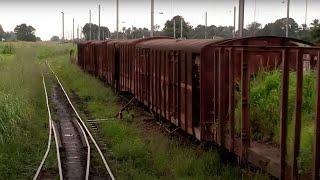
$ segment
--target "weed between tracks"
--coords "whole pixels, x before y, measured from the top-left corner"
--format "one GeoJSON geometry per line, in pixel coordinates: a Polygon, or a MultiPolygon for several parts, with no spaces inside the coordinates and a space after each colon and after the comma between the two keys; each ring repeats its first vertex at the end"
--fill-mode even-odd
{"type": "MultiPolygon", "coordinates": [[[[126,114],[123,120],[112,120],[101,123],[101,131],[104,137],[104,141],[112,152],[108,154],[111,167],[118,179],[235,179],[248,178],[241,169],[222,162],[218,153],[216,150],[205,151],[203,149],[181,143],[176,138],[171,138],[155,129],[146,130],[143,122],[139,118],[139,112],[135,109],[130,111],[130,115],[126,114]],[[133,114],[136,118],[131,120],[133,114]]],[[[82,102],[76,105],[84,114],[83,109],[88,110],[93,118],[107,118],[112,117],[117,113],[121,106],[118,98],[110,88],[106,88],[102,83],[95,78],[82,72],[79,67],[69,62],[67,55],[49,59],[49,61],[69,93],[74,91],[82,102]]],[[[256,175],[252,178],[262,179],[267,177],[260,175],[256,175]]]]}

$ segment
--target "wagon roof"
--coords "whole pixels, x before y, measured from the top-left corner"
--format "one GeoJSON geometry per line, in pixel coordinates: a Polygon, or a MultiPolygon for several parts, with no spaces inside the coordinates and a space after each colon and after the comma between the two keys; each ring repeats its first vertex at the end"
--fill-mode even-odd
{"type": "Polygon", "coordinates": [[[154,37],[150,37],[137,39],[124,40],[119,42],[119,44],[130,44],[134,45],[138,43],[152,40],[161,39],[172,39],[171,37],[163,36],[158,36],[154,37]]]}
{"type": "Polygon", "coordinates": [[[256,37],[250,37],[230,39],[216,38],[218,39],[190,39],[186,40],[170,39],[156,39],[137,43],[137,47],[144,48],[156,49],[173,50],[182,50],[196,52],[200,52],[206,47],[212,45],[242,45],[246,44],[251,45],[271,45],[267,43],[270,41],[275,41],[274,45],[293,46],[314,46],[313,44],[305,41],[292,38],[279,37],[273,36],[260,36],[256,37]]]}
{"type": "Polygon", "coordinates": [[[143,42],[137,44],[137,47],[146,48],[157,48],[169,50],[173,49],[176,50],[184,50],[196,52],[200,52],[202,48],[203,48],[208,45],[213,44],[215,44],[219,42],[223,42],[225,40],[222,38],[217,38],[215,39],[190,39],[186,40],[174,39],[160,39],[143,42]]]}
{"type": "Polygon", "coordinates": [[[282,46],[314,46],[314,44],[309,42],[293,38],[282,37],[276,36],[258,36],[254,37],[247,37],[241,38],[229,39],[223,42],[224,43],[219,43],[219,45],[228,45],[232,44],[245,45],[266,45],[262,42],[265,41],[265,42],[275,40],[280,43],[277,45],[282,46]],[[248,44],[249,43],[251,44],[248,44]]]}

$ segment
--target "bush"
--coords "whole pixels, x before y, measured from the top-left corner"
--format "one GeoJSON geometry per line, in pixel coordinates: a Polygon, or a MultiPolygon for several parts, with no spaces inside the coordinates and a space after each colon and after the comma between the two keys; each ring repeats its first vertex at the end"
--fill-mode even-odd
{"type": "Polygon", "coordinates": [[[12,45],[2,45],[4,46],[0,46],[0,54],[14,54],[14,49],[12,45]]]}

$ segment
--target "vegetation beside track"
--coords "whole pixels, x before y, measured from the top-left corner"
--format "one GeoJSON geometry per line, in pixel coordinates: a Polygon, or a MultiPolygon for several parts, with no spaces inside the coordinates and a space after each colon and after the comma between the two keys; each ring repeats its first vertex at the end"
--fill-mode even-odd
{"type": "MultiPolygon", "coordinates": [[[[114,92],[109,88],[104,86],[99,80],[85,73],[76,65],[70,63],[68,54],[48,59],[53,68],[60,78],[70,95],[75,94],[80,98],[81,102],[75,105],[83,114],[85,110],[89,111],[91,117],[95,119],[106,118],[110,120],[101,123],[104,140],[108,147],[113,152],[109,154],[110,164],[115,174],[118,179],[242,179],[247,179],[248,177],[241,169],[232,165],[228,165],[221,160],[218,151],[214,149],[207,150],[190,144],[181,142],[175,138],[171,138],[158,130],[146,131],[142,121],[140,117],[139,110],[135,108],[125,115],[122,120],[112,118],[117,113],[121,106],[120,100],[114,92]],[[133,121],[130,115],[135,115],[133,121]]],[[[253,175],[252,178],[262,179],[267,177],[260,175],[253,175]]]]}
{"type": "MultiPolygon", "coordinates": [[[[251,133],[252,139],[263,141],[265,142],[279,144],[280,130],[280,108],[281,86],[281,72],[278,70],[275,71],[267,72],[261,72],[250,81],[250,111],[251,133]]],[[[308,72],[304,72],[303,81],[302,115],[300,155],[298,159],[300,173],[308,173],[311,169],[313,138],[313,123],[315,115],[315,99],[316,95],[315,74],[312,70],[308,72]]],[[[293,151],[295,111],[296,83],[296,73],[291,71],[289,81],[288,112],[288,136],[287,140],[288,144],[288,156],[292,157],[293,151]]],[[[237,124],[237,132],[240,133],[241,101],[240,103],[241,95],[239,91],[237,95],[238,102],[236,110],[237,124]]],[[[292,161],[289,157],[288,161],[292,161]]]]}
{"type": "Polygon", "coordinates": [[[34,174],[37,167],[38,166],[45,151],[48,133],[47,115],[40,68],[36,60],[36,49],[31,43],[14,43],[10,44],[0,43],[0,130],[0,177],[4,179],[30,179],[34,174]]]}

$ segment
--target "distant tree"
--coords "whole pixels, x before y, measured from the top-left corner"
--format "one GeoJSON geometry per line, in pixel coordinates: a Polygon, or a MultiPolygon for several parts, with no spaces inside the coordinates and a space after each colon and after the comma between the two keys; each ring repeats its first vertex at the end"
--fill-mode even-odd
{"type": "Polygon", "coordinates": [[[233,28],[234,30],[233,26],[220,26],[216,27],[214,26],[210,26],[209,28],[209,32],[208,37],[211,38],[220,37],[227,38],[231,38],[233,35],[233,28]]]}
{"type": "Polygon", "coordinates": [[[173,37],[174,35],[173,30],[174,30],[173,26],[174,22],[175,19],[176,24],[175,22],[176,33],[176,37],[179,38],[181,37],[181,17],[183,21],[182,25],[183,27],[183,37],[185,38],[189,38],[190,34],[189,34],[192,29],[192,27],[189,22],[186,22],[183,17],[178,15],[178,16],[173,17],[172,19],[167,21],[164,26],[163,30],[165,35],[173,37]]]}
{"type": "Polygon", "coordinates": [[[59,37],[60,36],[52,36],[50,40],[50,41],[57,42],[60,40],[59,37]]]}
{"type": "Polygon", "coordinates": [[[262,29],[262,25],[260,23],[256,22],[252,22],[251,24],[247,25],[247,27],[244,32],[244,36],[254,36],[259,35],[259,31],[262,29]]]}
{"type": "Polygon", "coordinates": [[[320,42],[320,24],[319,19],[315,19],[311,24],[312,27],[310,29],[310,34],[312,41],[319,44],[320,42]]]}
{"type": "Polygon", "coordinates": [[[3,36],[5,32],[4,31],[0,23],[0,41],[2,41],[3,36]]]}
{"type": "Polygon", "coordinates": [[[17,37],[17,40],[24,41],[35,41],[37,40],[35,35],[34,34],[36,30],[35,28],[31,26],[27,26],[26,24],[20,24],[22,25],[17,25],[14,30],[15,33],[17,37]]]}
{"type": "MultiPolygon", "coordinates": [[[[275,36],[285,36],[287,18],[277,19],[274,23],[269,23],[265,25],[263,29],[261,29],[258,33],[258,35],[275,36]]],[[[294,19],[290,18],[289,21],[289,36],[292,37],[297,37],[299,30],[299,26],[294,19]]]]}
{"type": "Polygon", "coordinates": [[[36,37],[36,41],[42,41],[40,37],[36,37]]]}
{"type": "MultiPolygon", "coordinates": [[[[110,32],[108,28],[106,27],[101,26],[100,29],[100,38],[98,37],[98,33],[99,29],[98,25],[94,24],[91,24],[91,40],[95,40],[102,39],[108,36],[103,37],[103,35],[107,35],[111,33],[110,32]]],[[[88,23],[87,22],[83,28],[83,29],[82,33],[84,34],[86,40],[90,40],[90,24],[88,23]]]]}
{"type": "MultiPolygon", "coordinates": [[[[192,30],[189,34],[189,38],[194,39],[204,39],[205,37],[205,26],[203,25],[199,25],[193,29],[192,30]]],[[[208,29],[207,30],[208,32],[208,29]]]]}
{"type": "Polygon", "coordinates": [[[16,41],[17,39],[16,34],[15,33],[11,31],[12,32],[6,32],[4,33],[2,38],[6,41],[16,41]]]}

